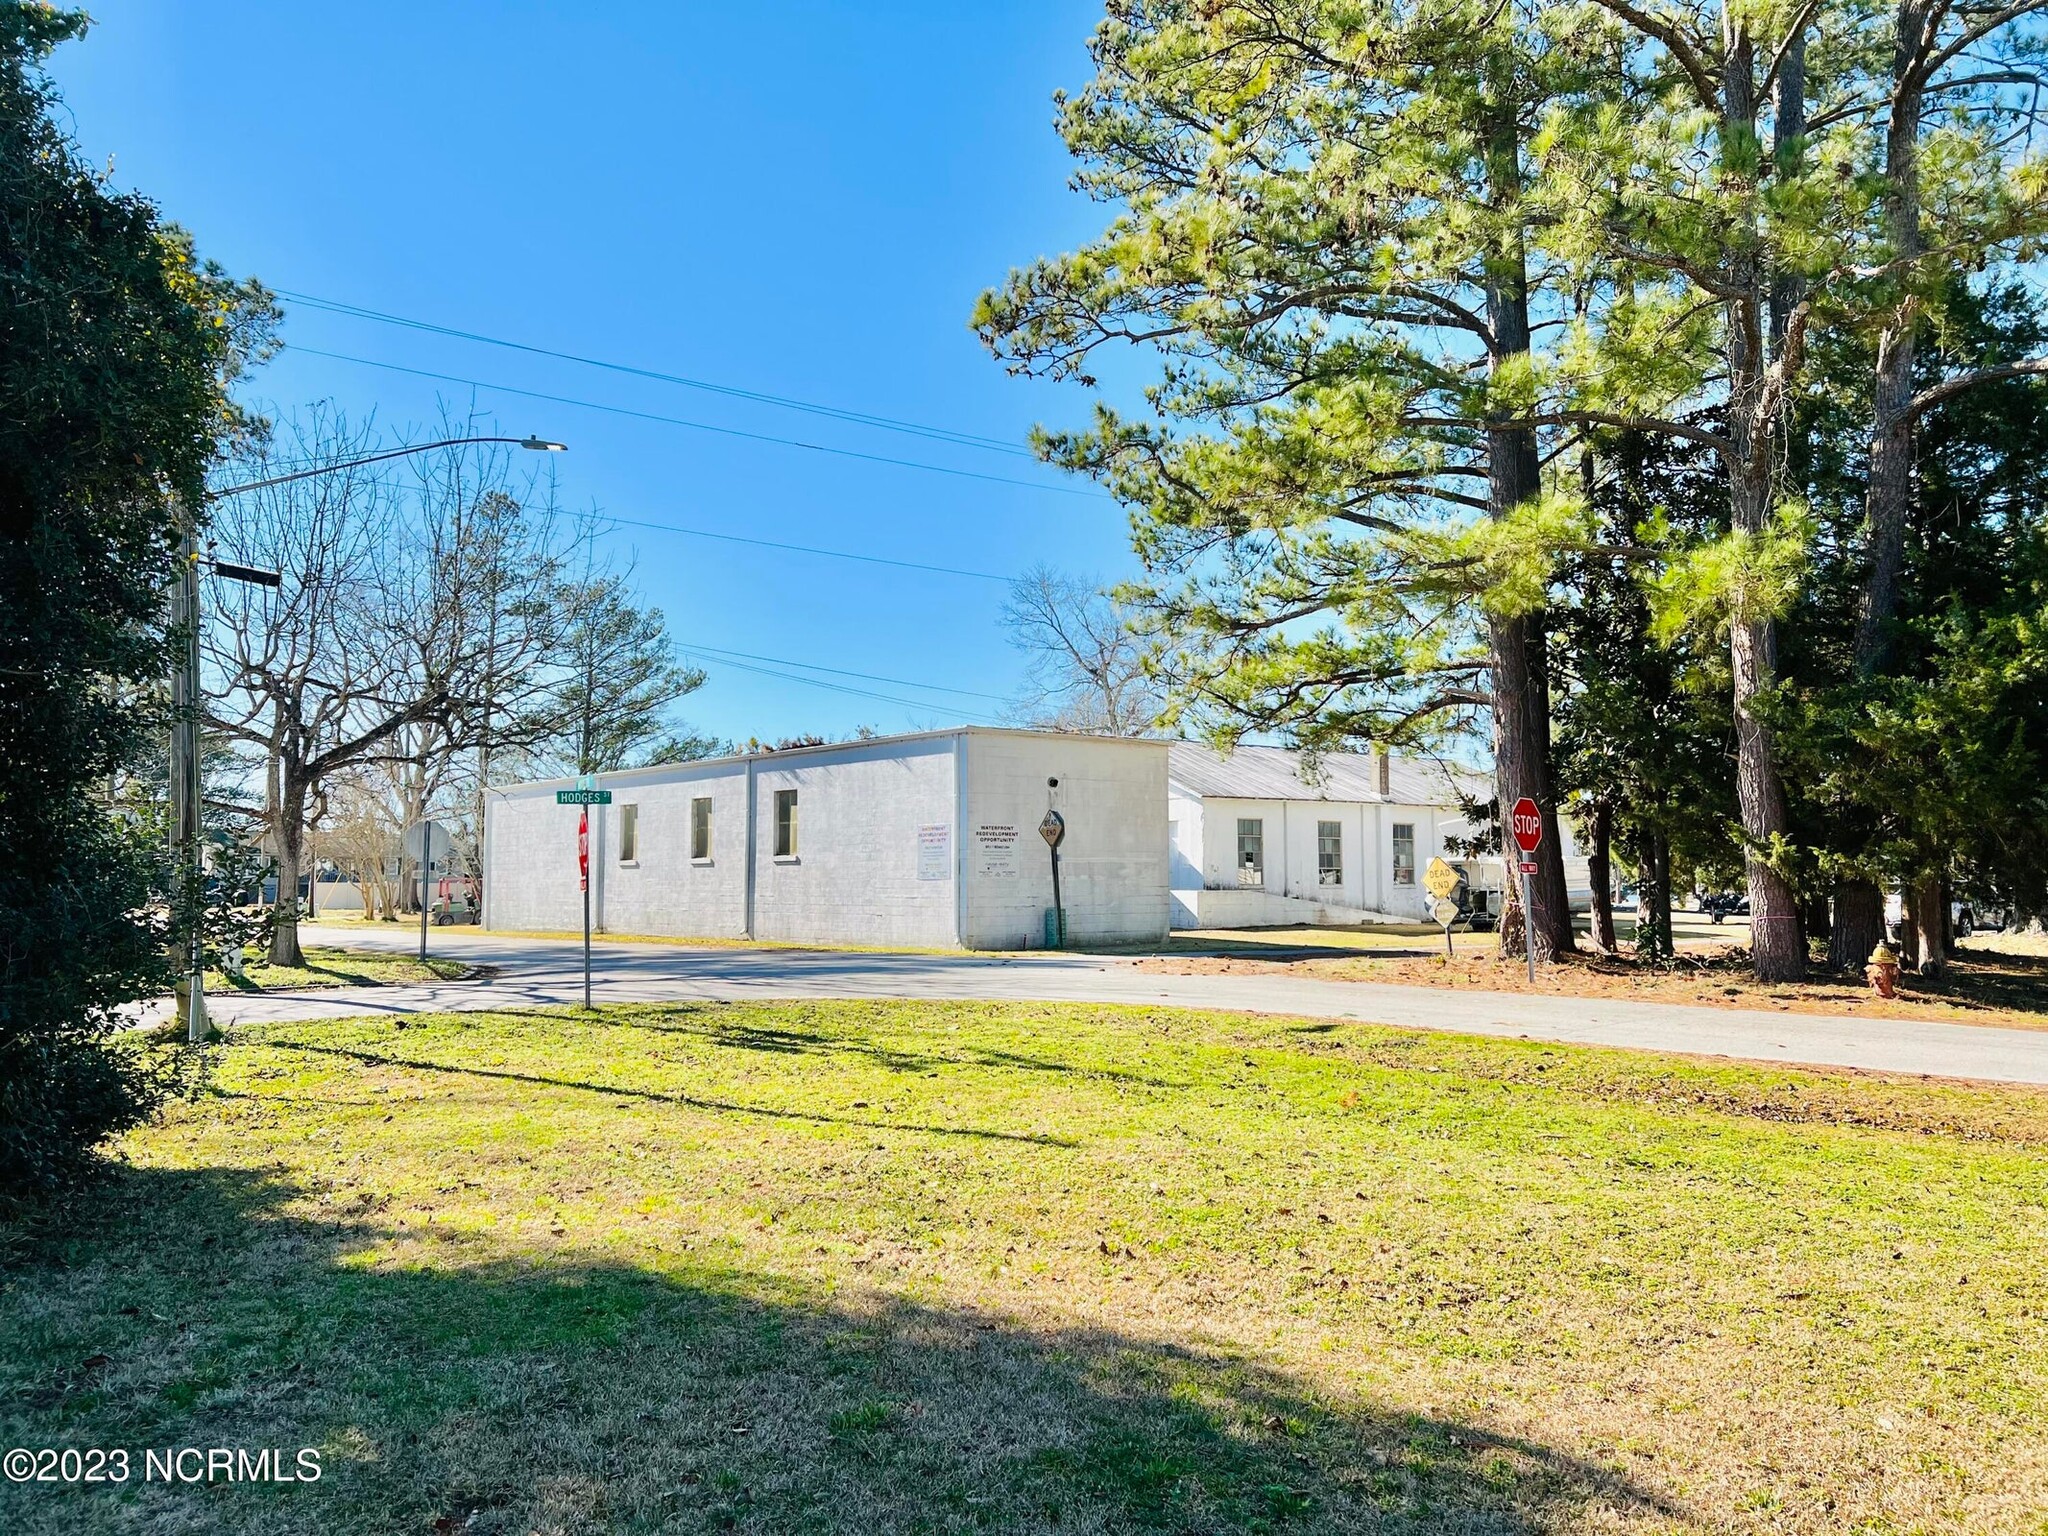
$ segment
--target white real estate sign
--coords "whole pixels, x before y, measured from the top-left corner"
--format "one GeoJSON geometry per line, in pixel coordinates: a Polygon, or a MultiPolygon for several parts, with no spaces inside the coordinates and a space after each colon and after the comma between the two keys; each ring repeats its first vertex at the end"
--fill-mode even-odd
{"type": "Polygon", "coordinates": [[[917,878],[921,881],[939,881],[951,878],[950,825],[946,824],[921,825],[918,829],[918,853],[917,878]]]}
{"type": "Polygon", "coordinates": [[[1019,830],[1015,824],[979,824],[974,829],[975,870],[980,876],[994,878],[1013,878],[1019,874],[1018,852],[1019,830]]]}

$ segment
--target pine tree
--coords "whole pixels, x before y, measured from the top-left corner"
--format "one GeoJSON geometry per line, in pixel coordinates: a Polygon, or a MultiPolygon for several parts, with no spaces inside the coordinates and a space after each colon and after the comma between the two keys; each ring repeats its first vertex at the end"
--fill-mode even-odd
{"type": "Polygon", "coordinates": [[[1097,353],[1114,342],[1147,346],[1161,359],[1149,423],[1101,406],[1093,430],[1041,439],[1049,458],[1104,480],[1128,506],[1148,579],[1125,595],[1148,611],[1180,721],[1222,738],[1274,729],[1313,749],[1419,741],[1491,714],[1500,799],[1535,798],[1550,823],[1535,884],[1535,934],[1543,952],[1573,947],[1555,824],[1545,632],[1550,549],[1579,531],[1545,495],[1529,392],[1544,273],[1531,260],[1525,191],[1531,139],[1553,95],[1574,86],[1584,61],[1541,8],[1328,5],[1315,0],[1143,0],[1114,6],[1093,40],[1095,79],[1060,111],[1079,186],[1120,209],[1098,240],[1020,271],[981,301],[974,322],[995,352],[1018,370],[1090,381],[1097,353]]]}

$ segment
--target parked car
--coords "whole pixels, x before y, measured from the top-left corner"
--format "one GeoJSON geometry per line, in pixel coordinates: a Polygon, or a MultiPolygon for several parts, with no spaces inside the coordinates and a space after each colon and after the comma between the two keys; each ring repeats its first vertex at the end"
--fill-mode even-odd
{"type": "Polygon", "coordinates": [[[1468,886],[1461,886],[1456,896],[1463,911],[1462,924],[1468,931],[1483,933],[1497,931],[1500,920],[1499,914],[1491,909],[1496,894],[1488,891],[1474,891],[1468,886]]]}
{"type": "Polygon", "coordinates": [[[1700,899],[1700,909],[1708,914],[1714,924],[1721,924],[1729,914],[1748,916],[1750,908],[1748,896],[1728,892],[1708,893],[1700,899]]]}

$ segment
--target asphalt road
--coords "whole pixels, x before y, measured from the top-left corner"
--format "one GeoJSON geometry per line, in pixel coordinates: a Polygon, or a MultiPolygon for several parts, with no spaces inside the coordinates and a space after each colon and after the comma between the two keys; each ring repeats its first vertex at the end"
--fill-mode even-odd
{"type": "MultiPolygon", "coordinates": [[[[795,998],[893,998],[1146,1004],[1334,1018],[1485,1035],[2016,1083],[2048,1084],[2048,1033],[2023,1030],[1319,980],[1275,975],[1160,975],[1118,958],[1075,956],[988,957],[602,943],[594,947],[593,1002],[612,1003],[795,998]]],[[[488,979],[413,986],[211,996],[213,1015],[221,1024],[370,1014],[489,1010],[581,1002],[582,977],[578,942],[437,928],[430,937],[434,951],[495,968],[488,979]]],[[[307,926],[307,942],[402,951],[418,943],[416,929],[307,926]]]]}

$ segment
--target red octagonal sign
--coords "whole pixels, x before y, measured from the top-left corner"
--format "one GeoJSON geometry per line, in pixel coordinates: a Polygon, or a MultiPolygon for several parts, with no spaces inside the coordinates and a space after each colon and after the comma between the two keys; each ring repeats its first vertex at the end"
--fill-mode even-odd
{"type": "Polygon", "coordinates": [[[1539,807],[1533,799],[1525,796],[1517,800],[1512,807],[1510,820],[1512,833],[1516,843],[1525,855],[1534,853],[1542,842],[1542,822],[1539,807]]]}

